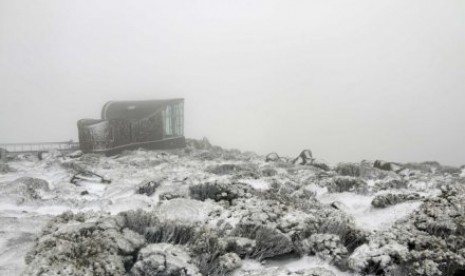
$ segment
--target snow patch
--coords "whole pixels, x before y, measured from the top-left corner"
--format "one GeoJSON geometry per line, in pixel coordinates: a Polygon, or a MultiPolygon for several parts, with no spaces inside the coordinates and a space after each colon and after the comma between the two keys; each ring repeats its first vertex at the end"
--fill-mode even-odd
{"type": "Polygon", "coordinates": [[[371,203],[375,195],[362,195],[346,192],[343,193],[328,193],[318,198],[323,204],[330,204],[336,201],[342,202],[347,208],[343,210],[341,210],[353,216],[356,225],[362,229],[369,230],[385,230],[394,224],[394,222],[410,214],[421,205],[421,201],[409,201],[385,208],[381,209],[373,208],[371,203]]]}
{"type": "Polygon", "coordinates": [[[266,190],[270,189],[270,182],[269,184],[266,180],[260,179],[244,179],[239,181],[240,183],[247,184],[253,187],[254,189],[259,190],[266,190]]]}

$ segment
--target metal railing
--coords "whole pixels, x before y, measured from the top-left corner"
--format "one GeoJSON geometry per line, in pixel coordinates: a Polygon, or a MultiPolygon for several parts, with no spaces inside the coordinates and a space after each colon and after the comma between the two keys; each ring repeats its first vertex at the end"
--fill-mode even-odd
{"type": "Polygon", "coordinates": [[[70,141],[68,142],[50,142],[28,143],[0,143],[0,149],[4,149],[10,154],[25,154],[42,152],[58,150],[59,151],[74,151],[79,149],[79,143],[70,141]]]}

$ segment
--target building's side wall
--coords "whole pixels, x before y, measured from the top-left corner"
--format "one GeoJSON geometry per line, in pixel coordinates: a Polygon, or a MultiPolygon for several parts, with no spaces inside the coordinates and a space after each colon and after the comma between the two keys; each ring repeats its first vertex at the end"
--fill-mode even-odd
{"type": "Polygon", "coordinates": [[[91,152],[100,148],[104,148],[106,145],[105,140],[106,142],[108,134],[109,129],[107,121],[87,119],[83,119],[78,121],[78,131],[80,146],[80,148],[84,153],[91,152]]]}
{"type": "Polygon", "coordinates": [[[109,126],[110,130],[109,132],[109,136],[106,137],[107,141],[107,148],[109,148],[122,145],[131,143],[132,142],[131,131],[131,123],[128,121],[120,119],[112,119],[114,120],[109,120],[109,126]]]}

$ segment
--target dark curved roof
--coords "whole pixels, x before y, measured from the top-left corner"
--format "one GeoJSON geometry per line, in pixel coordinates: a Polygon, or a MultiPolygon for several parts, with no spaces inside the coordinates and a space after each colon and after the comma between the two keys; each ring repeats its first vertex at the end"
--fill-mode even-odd
{"type": "Polygon", "coordinates": [[[156,100],[134,101],[111,101],[106,103],[103,107],[101,116],[103,120],[114,119],[139,120],[149,116],[160,111],[168,105],[183,103],[185,99],[168,99],[166,100],[156,100]]]}

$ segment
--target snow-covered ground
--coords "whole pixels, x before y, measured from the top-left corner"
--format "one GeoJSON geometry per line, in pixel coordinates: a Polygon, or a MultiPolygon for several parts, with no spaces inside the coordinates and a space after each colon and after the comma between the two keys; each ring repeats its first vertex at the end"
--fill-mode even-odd
{"type": "MultiPolygon", "coordinates": [[[[346,264],[354,249],[344,239],[347,231],[360,232],[360,240],[368,248],[379,233],[389,232],[400,219],[408,220],[410,215],[421,207],[425,199],[438,197],[442,185],[454,184],[461,176],[417,174],[420,176],[407,179],[390,172],[388,177],[376,180],[380,189],[376,189],[372,178],[362,180],[365,191],[354,190],[350,183],[354,178],[342,177],[333,170],[326,172],[318,168],[306,165],[294,165],[282,162],[265,162],[264,157],[249,153],[191,146],[191,152],[178,151],[168,152],[138,150],[113,157],[86,155],[75,159],[54,156],[42,161],[32,158],[15,159],[7,162],[11,171],[0,175],[0,275],[19,275],[26,270],[26,275],[35,275],[25,261],[28,252],[36,252],[31,258],[35,261],[40,257],[37,239],[43,235],[42,230],[50,220],[65,212],[94,214],[103,217],[117,216],[122,212],[140,209],[151,213],[161,221],[173,221],[212,229],[221,239],[234,238],[251,244],[250,253],[236,251],[224,256],[225,274],[248,275],[262,271],[264,275],[279,275],[269,269],[275,267],[293,273],[300,270],[321,268],[337,276],[373,273],[377,271],[357,271],[363,261],[351,266],[346,264]],[[271,231],[287,244],[281,247],[258,253],[259,234],[241,231],[248,224],[271,231]],[[407,193],[412,191],[420,193],[422,198],[389,204],[384,208],[375,208],[371,203],[377,195],[407,193]],[[85,180],[73,184],[69,181],[78,171],[90,171],[111,179],[111,184],[85,180]],[[381,187],[391,178],[408,183],[405,188],[381,187]],[[158,183],[152,194],[142,188],[149,180],[158,183]],[[329,185],[350,185],[337,187],[337,192],[330,192],[329,185]],[[341,223],[347,223],[348,230],[341,231],[341,223]],[[322,181],[320,175],[325,175],[326,180],[322,181]],[[328,245],[326,239],[332,240],[328,245]]],[[[182,246],[192,257],[195,264],[198,257],[190,243],[182,246]]],[[[390,258],[386,267],[394,264],[390,258]]],[[[45,276],[50,268],[45,266],[45,276]]]]}
{"type": "Polygon", "coordinates": [[[327,193],[317,198],[323,203],[330,204],[333,202],[341,202],[345,208],[343,211],[353,216],[356,225],[362,229],[369,230],[387,230],[396,221],[410,214],[421,205],[421,201],[412,201],[401,203],[381,209],[374,208],[371,203],[375,196],[373,195],[361,195],[348,192],[344,192],[342,193],[327,193]]]}

